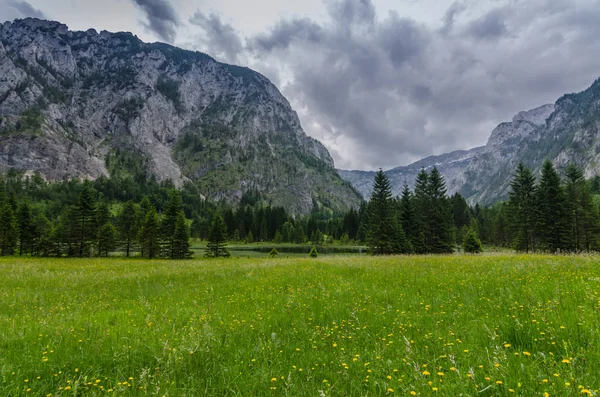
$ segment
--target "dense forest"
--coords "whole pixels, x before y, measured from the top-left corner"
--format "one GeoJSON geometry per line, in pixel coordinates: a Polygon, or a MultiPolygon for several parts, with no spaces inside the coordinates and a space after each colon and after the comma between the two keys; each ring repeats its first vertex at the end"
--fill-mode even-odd
{"type": "Polygon", "coordinates": [[[273,243],[367,245],[371,254],[442,254],[464,249],[468,252],[479,252],[482,245],[510,248],[525,252],[572,252],[595,251],[600,248],[600,211],[594,199],[600,192],[600,176],[587,182],[576,167],[569,165],[562,180],[550,161],[545,161],[538,182],[532,172],[521,163],[515,171],[508,200],[485,208],[478,206],[470,207],[460,194],[447,195],[444,179],[436,168],[420,171],[413,191],[406,186],[399,197],[392,197],[389,181],[382,171],[376,175],[372,197],[368,202],[345,213],[336,213],[316,207],[308,216],[291,217],[284,208],[272,207],[265,198],[256,193],[246,193],[237,207],[206,200],[191,182],[177,190],[170,182],[158,183],[154,178],[138,174],[86,181],[72,180],[48,183],[39,175],[11,171],[0,177],[0,255],[70,256],[106,256],[110,253],[151,258],[160,257],[177,259],[191,257],[190,239],[216,240],[242,243],[267,242],[273,243]]]}

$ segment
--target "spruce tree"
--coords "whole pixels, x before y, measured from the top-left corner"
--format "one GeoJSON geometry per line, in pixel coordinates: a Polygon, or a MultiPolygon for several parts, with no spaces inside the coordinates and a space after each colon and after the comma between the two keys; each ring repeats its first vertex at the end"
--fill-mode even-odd
{"type": "Polygon", "coordinates": [[[510,185],[509,199],[508,204],[508,211],[514,248],[518,251],[529,252],[535,250],[536,206],[536,189],[535,178],[532,172],[521,161],[518,165],[510,185]]]}
{"type": "Polygon", "coordinates": [[[435,166],[431,172],[428,179],[428,197],[429,207],[427,213],[428,226],[429,232],[427,244],[431,253],[439,254],[452,253],[454,244],[453,233],[453,222],[450,210],[450,206],[446,194],[445,182],[443,177],[435,166]]]}
{"type": "Polygon", "coordinates": [[[412,253],[414,250],[414,242],[416,241],[418,233],[417,228],[413,196],[407,184],[405,182],[399,202],[399,222],[403,229],[407,245],[408,253],[412,253]]]}
{"type": "Polygon", "coordinates": [[[17,213],[17,223],[19,238],[19,255],[23,255],[24,253],[32,251],[32,245],[34,229],[33,220],[31,209],[28,202],[24,200],[18,208],[17,213]]]}
{"type": "Polygon", "coordinates": [[[178,220],[179,215],[183,208],[183,205],[180,193],[176,190],[171,190],[169,193],[169,197],[163,216],[161,223],[161,240],[166,252],[167,252],[172,259],[175,251],[174,247],[175,241],[175,230],[178,220]]]}
{"type": "Polygon", "coordinates": [[[375,177],[373,191],[368,206],[367,241],[369,252],[373,255],[388,255],[394,253],[394,242],[398,229],[395,217],[391,186],[389,180],[380,168],[375,177]]]}
{"type": "Polygon", "coordinates": [[[6,199],[0,208],[0,255],[5,256],[14,254],[17,240],[17,226],[15,220],[13,209],[9,202],[6,199]]]}
{"type": "Polygon", "coordinates": [[[141,248],[142,256],[150,259],[157,257],[160,253],[160,233],[158,216],[153,206],[148,211],[138,233],[138,238],[141,248]]]}
{"type": "Polygon", "coordinates": [[[412,243],[415,253],[420,254],[428,253],[430,249],[428,245],[429,235],[429,222],[428,215],[430,206],[429,193],[429,176],[425,169],[421,169],[416,178],[413,198],[415,214],[413,224],[412,239],[412,243]]]}
{"type": "Polygon", "coordinates": [[[137,234],[137,213],[136,208],[132,201],[129,201],[124,204],[119,213],[116,220],[119,239],[125,250],[126,257],[130,257],[132,246],[135,241],[135,237],[137,234]]]}
{"type": "MultiPolygon", "coordinates": [[[[571,246],[572,250],[577,251],[591,250],[597,245],[599,224],[597,211],[593,203],[590,189],[585,181],[582,171],[571,163],[566,170],[566,175],[567,207],[571,237],[571,246]]],[[[594,180],[600,180],[597,176],[594,180]]]]}
{"type": "Polygon", "coordinates": [[[38,214],[33,220],[32,245],[33,247],[31,251],[34,255],[45,256],[49,256],[52,251],[54,243],[51,238],[53,231],[52,225],[44,214],[38,214]]]}
{"type": "Polygon", "coordinates": [[[188,225],[187,226],[185,215],[183,211],[180,211],[176,221],[175,229],[173,239],[171,258],[176,259],[186,259],[191,257],[190,245],[189,243],[190,233],[188,225]]]}
{"type": "Polygon", "coordinates": [[[117,230],[111,222],[107,222],[99,228],[98,233],[98,250],[99,256],[108,256],[109,252],[112,251],[116,248],[118,239],[118,234],[117,230]]]}
{"type": "Polygon", "coordinates": [[[230,255],[226,248],[227,242],[227,232],[226,225],[223,219],[220,215],[216,215],[213,220],[211,229],[208,240],[207,246],[205,250],[205,256],[208,257],[218,258],[219,257],[226,257],[230,256],[230,255]]]}
{"type": "Polygon", "coordinates": [[[81,191],[78,198],[78,203],[75,214],[77,225],[76,243],[78,246],[78,255],[81,257],[89,255],[89,246],[93,241],[96,235],[96,227],[95,222],[96,210],[96,206],[93,189],[89,181],[85,180],[83,184],[81,191]]]}
{"type": "Polygon", "coordinates": [[[569,241],[570,235],[566,196],[562,186],[560,178],[551,161],[547,160],[543,164],[541,177],[537,194],[537,233],[539,237],[540,245],[547,250],[553,253],[566,250],[570,247],[569,241]]]}

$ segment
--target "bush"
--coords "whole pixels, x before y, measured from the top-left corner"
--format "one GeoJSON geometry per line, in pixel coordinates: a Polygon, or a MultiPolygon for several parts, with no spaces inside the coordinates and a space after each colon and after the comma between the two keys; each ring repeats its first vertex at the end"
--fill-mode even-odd
{"type": "Polygon", "coordinates": [[[314,246],[312,246],[311,250],[309,255],[310,255],[311,258],[316,258],[318,257],[318,253],[316,247],[314,246]]]}
{"type": "Polygon", "coordinates": [[[269,257],[274,258],[278,256],[279,254],[278,250],[275,248],[274,248],[270,251],[269,256],[269,257]]]}

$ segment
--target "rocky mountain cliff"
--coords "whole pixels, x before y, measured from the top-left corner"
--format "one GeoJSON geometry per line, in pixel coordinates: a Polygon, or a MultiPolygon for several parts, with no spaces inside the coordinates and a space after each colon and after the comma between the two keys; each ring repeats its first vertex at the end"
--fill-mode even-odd
{"type": "Polygon", "coordinates": [[[148,44],[129,33],[83,32],[70,31],[64,24],[29,18],[0,24],[0,168],[39,172],[49,180],[77,177],[94,178],[111,174],[110,160],[118,163],[120,156],[126,156],[145,168],[159,180],[172,180],[178,186],[187,181],[197,183],[202,193],[207,197],[235,202],[247,191],[258,191],[274,205],[281,205],[296,213],[306,213],[316,204],[336,210],[359,204],[359,194],[336,174],[331,157],[323,145],[305,134],[295,113],[288,102],[268,79],[249,69],[220,63],[202,53],[186,51],[161,43],[148,44]]]}
{"type": "MultiPolygon", "coordinates": [[[[471,204],[478,203],[488,205],[507,197],[510,182],[517,164],[522,161],[538,173],[544,160],[548,158],[562,171],[569,163],[573,163],[583,169],[587,178],[600,174],[600,78],[588,89],[580,93],[565,95],[554,104],[545,105],[535,109],[517,114],[511,122],[503,123],[493,130],[489,139],[485,146],[466,151],[458,151],[443,155],[429,157],[407,166],[399,167],[386,171],[392,183],[395,194],[399,194],[405,181],[412,187],[416,176],[422,168],[429,169],[436,166],[445,177],[449,193],[460,192],[471,204]]],[[[355,186],[365,198],[369,197],[375,172],[337,170],[341,176],[355,186]]]]}

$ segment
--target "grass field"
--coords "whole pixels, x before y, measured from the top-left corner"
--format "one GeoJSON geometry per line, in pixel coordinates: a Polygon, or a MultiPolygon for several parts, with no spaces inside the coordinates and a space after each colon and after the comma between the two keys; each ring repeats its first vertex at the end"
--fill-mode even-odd
{"type": "Polygon", "coordinates": [[[112,259],[0,259],[0,396],[151,395],[164,396],[236,395],[311,396],[448,395],[488,396],[521,395],[541,396],[596,395],[600,385],[600,257],[569,257],[493,255],[475,256],[373,258],[362,256],[335,256],[319,258],[199,260],[183,262],[112,259]]]}

